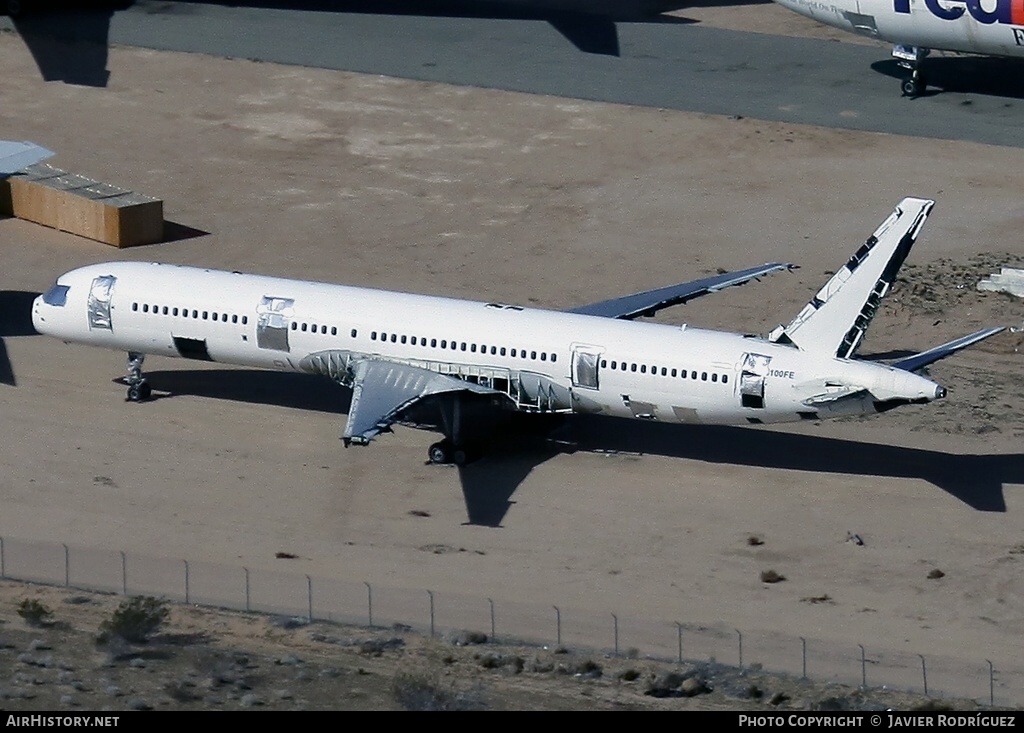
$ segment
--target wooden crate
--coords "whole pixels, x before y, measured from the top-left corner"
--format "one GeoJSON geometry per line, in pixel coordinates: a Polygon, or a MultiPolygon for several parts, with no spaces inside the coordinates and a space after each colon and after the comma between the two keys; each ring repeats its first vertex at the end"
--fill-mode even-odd
{"type": "Polygon", "coordinates": [[[38,164],[0,183],[0,211],[30,221],[119,247],[125,247],[160,242],[163,237],[163,201],[42,164],[38,164]]]}

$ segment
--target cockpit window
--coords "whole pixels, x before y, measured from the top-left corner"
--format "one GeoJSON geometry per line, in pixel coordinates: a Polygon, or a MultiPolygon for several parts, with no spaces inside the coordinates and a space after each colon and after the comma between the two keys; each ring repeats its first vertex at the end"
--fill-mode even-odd
{"type": "Polygon", "coordinates": [[[55,284],[43,295],[43,302],[52,306],[63,307],[66,303],[67,294],[70,286],[55,284]]]}

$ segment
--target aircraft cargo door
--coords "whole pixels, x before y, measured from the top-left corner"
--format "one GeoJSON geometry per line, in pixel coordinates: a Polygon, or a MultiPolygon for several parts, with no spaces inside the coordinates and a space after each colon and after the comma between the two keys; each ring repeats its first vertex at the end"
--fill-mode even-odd
{"type": "Polygon", "coordinates": [[[595,390],[599,389],[599,376],[600,354],[603,350],[597,347],[589,346],[574,346],[572,354],[572,382],[574,387],[578,387],[595,390]]]}
{"type": "Polygon", "coordinates": [[[740,385],[741,406],[755,408],[764,408],[765,388],[765,380],[769,372],[769,367],[772,357],[753,353],[746,353],[741,366],[740,385]]]}
{"type": "Polygon", "coordinates": [[[258,348],[286,352],[290,350],[288,334],[294,299],[269,296],[264,296],[257,308],[258,315],[256,332],[258,348]]]}

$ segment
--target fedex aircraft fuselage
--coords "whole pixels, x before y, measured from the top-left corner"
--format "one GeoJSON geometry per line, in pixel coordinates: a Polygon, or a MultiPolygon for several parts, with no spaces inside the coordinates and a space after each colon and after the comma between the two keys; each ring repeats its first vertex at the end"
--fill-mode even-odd
{"type": "Polygon", "coordinates": [[[65,339],[141,354],[175,356],[272,369],[323,374],[348,384],[353,363],[366,359],[414,366],[488,387],[509,396],[509,404],[520,410],[591,413],[683,423],[771,423],[879,411],[879,401],[926,402],[945,394],[942,387],[916,374],[872,362],[824,357],[757,337],[688,327],[629,321],[507,305],[403,293],[162,264],[120,262],[88,266],[66,273],[33,306],[33,321],[38,331],[65,339]],[[859,399],[809,404],[804,401],[850,384],[866,390],[859,399]]]}
{"type": "Polygon", "coordinates": [[[926,83],[919,69],[920,62],[930,49],[1009,57],[1024,57],[1024,0],[774,0],[779,4],[802,15],[840,29],[896,44],[893,54],[915,73],[903,83],[904,93],[912,96],[921,93],[926,83]]]}

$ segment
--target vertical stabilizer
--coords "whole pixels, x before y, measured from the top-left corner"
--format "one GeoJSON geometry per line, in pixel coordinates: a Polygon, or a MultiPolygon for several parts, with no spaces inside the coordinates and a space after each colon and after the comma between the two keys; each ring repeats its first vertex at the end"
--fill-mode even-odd
{"type": "Polygon", "coordinates": [[[826,353],[842,358],[849,358],[856,352],[882,300],[889,291],[934,204],[932,200],[908,197],[902,200],[895,209],[842,268],[838,270],[792,321],[789,325],[775,329],[769,336],[771,341],[795,344],[800,350],[826,353]]]}

